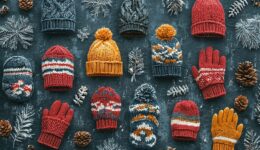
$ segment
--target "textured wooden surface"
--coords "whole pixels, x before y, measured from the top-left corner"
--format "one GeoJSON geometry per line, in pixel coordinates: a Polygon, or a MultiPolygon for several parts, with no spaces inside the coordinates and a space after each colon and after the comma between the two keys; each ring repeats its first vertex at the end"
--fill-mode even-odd
{"type": "MultiPolygon", "coordinates": [[[[89,26],[91,35],[87,41],[82,43],[76,36],[76,34],[68,35],[49,35],[45,34],[40,31],[40,1],[35,0],[35,7],[29,13],[18,10],[18,1],[9,0],[8,4],[11,10],[8,16],[21,14],[29,17],[35,29],[35,39],[32,47],[28,50],[22,50],[12,51],[0,48],[0,65],[3,64],[4,60],[13,55],[22,55],[28,58],[33,64],[35,89],[33,98],[28,102],[33,104],[36,110],[35,123],[33,127],[34,137],[16,145],[16,147],[12,149],[12,138],[7,139],[1,138],[0,143],[2,150],[21,149],[25,149],[28,144],[34,144],[37,150],[49,149],[37,143],[37,139],[40,132],[41,114],[43,108],[49,108],[53,101],[57,99],[68,102],[75,110],[74,118],[69,129],[64,138],[60,149],[65,150],[69,150],[76,149],[72,141],[74,133],[79,130],[86,130],[92,133],[93,137],[93,142],[85,149],[98,149],[95,147],[103,143],[105,139],[112,138],[125,149],[130,150],[135,150],[128,141],[129,133],[129,122],[130,116],[128,112],[128,106],[132,102],[135,88],[141,84],[147,82],[153,84],[157,91],[158,100],[161,107],[160,124],[158,142],[154,150],[165,150],[167,146],[175,147],[179,150],[210,150],[212,143],[210,131],[212,115],[227,106],[232,107],[235,97],[241,94],[248,96],[250,105],[246,111],[239,114],[239,122],[244,123],[246,129],[251,128],[259,131],[259,127],[253,117],[253,108],[255,100],[254,95],[254,88],[244,88],[239,86],[234,79],[234,72],[239,62],[246,60],[254,61],[255,67],[258,63],[258,51],[252,51],[242,48],[235,39],[235,32],[234,25],[240,19],[251,17],[260,10],[250,5],[236,18],[227,18],[227,35],[225,39],[197,39],[192,37],[190,33],[191,15],[191,10],[194,0],[185,0],[186,4],[183,13],[178,16],[169,16],[165,11],[161,4],[161,0],[147,0],[147,4],[150,10],[150,25],[149,34],[144,38],[125,39],[118,34],[118,23],[120,7],[122,0],[114,0],[113,7],[109,16],[104,18],[93,19],[85,9],[81,5],[80,0],[76,0],[77,16],[77,29],[81,28],[85,26],[89,26]],[[154,29],[162,23],[169,23],[174,25],[178,29],[177,38],[181,41],[184,57],[184,61],[185,75],[183,79],[188,82],[191,92],[185,96],[172,99],[166,96],[166,92],[174,82],[174,79],[154,79],[151,75],[150,46],[149,38],[154,33],[154,29]],[[114,34],[113,39],[118,42],[124,64],[124,76],[120,78],[88,78],[85,74],[85,65],[88,49],[94,38],[93,35],[96,29],[104,26],[111,28],[114,34]],[[200,91],[191,76],[191,66],[198,64],[198,53],[200,49],[211,45],[227,56],[227,68],[225,84],[228,92],[226,96],[221,98],[209,101],[203,100],[200,91]],[[75,80],[73,90],[63,93],[51,93],[43,89],[43,81],[41,71],[41,57],[49,47],[56,44],[60,44],[65,46],[73,53],[76,58],[75,67],[76,65],[75,80]],[[114,132],[99,132],[95,130],[95,123],[91,116],[90,107],[90,100],[92,93],[101,85],[112,86],[122,97],[122,110],[118,129],[114,132]],[[201,128],[199,133],[197,142],[176,142],[171,139],[170,124],[170,116],[175,103],[182,99],[189,99],[193,100],[198,104],[201,114],[201,128]],[[127,72],[127,56],[128,52],[136,47],[142,48],[145,55],[145,73],[142,77],[137,77],[137,82],[131,84],[130,76],[127,72]],[[83,84],[87,85],[89,89],[89,94],[86,101],[83,106],[79,108],[72,104],[72,99],[76,91],[83,84]]],[[[0,110],[0,118],[10,120],[14,125],[16,111],[22,106],[11,102],[7,98],[1,90],[0,97],[1,101],[0,110]]],[[[233,1],[222,0],[226,12],[233,1]]],[[[242,150],[244,134],[236,146],[236,150],[242,150]]],[[[0,24],[3,24],[7,17],[0,17],[0,24]]],[[[2,65],[0,66],[1,77],[2,79],[2,65]]]]}

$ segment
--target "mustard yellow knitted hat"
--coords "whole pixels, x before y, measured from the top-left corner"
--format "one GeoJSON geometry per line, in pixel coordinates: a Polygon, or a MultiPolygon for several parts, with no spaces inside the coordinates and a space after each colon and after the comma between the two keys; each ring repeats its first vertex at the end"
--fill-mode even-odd
{"type": "Polygon", "coordinates": [[[112,38],[112,33],[110,29],[106,28],[101,28],[96,31],[95,36],[96,40],[94,41],[90,47],[86,64],[86,72],[87,76],[121,76],[123,73],[123,66],[119,49],[116,43],[112,38]]]}

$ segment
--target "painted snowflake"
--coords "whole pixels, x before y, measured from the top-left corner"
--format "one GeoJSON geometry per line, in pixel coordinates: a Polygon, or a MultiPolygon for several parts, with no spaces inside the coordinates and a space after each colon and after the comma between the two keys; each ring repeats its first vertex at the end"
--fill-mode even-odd
{"type": "Polygon", "coordinates": [[[18,18],[14,16],[10,16],[12,17],[9,17],[3,26],[0,26],[0,44],[2,48],[9,48],[12,50],[16,50],[19,44],[23,47],[21,48],[27,49],[32,45],[33,37],[33,26],[29,23],[29,19],[22,16],[19,16],[18,18]]]}
{"type": "Polygon", "coordinates": [[[125,150],[122,146],[117,143],[116,142],[114,138],[110,138],[108,139],[103,142],[104,143],[98,146],[97,147],[98,150],[125,150]]]}
{"type": "Polygon", "coordinates": [[[99,17],[97,16],[102,15],[105,17],[109,15],[110,9],[112,5],[112,0],[82,0],[82,4],[84,4],[86,8],[90,10],[90,14],[95,17],[99,17]]]}

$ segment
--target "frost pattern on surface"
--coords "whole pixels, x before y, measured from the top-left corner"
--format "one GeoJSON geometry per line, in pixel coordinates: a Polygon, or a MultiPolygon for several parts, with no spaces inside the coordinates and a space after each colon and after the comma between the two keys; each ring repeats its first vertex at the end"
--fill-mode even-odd
{"type": "Polygon", "coordinates": [[[110,12],[110,8],[112,7],[112,0],[82,0],[82,4],[88,9],[89,9],[91,15],[95,17],[99,17],[97,16],[102,15],[105,17],[108,16],[110,12]]]}
{"type": "Polygon", "coordinates": [[[3,26],[0,26],[0,44],[2,48],[9,48],[12,50],[16,50],[19,43],[24,49],[28,49],[32,44],[33,38],[33,26],[29,23],[29,19],[22,16],[17,17],[13,16],[9,17],[3,26]]]}
{"type": "Polygon", "coordinates": [[[133,50],[129,52],[128,57],[129,61],[128,62],[128,72],[132,75],[131,80],[131,82],[136,81],[136,75],[140,75],[144,73],[144,62],[142,50],[140,48],[137,48],[133,49],[133,50]]]}
{"type": "Polygon", "coordinates": [[[162,0],[163,7],[164,7],[166,8],[168,13],[171,15],[177,15],[182,12],[183,8],[183,7],[185,4],[186,3],[182,0],[162,0]]]}
{"type": "Polygon", "coordinates": [[[103,142],[103,144],[97,146],[97,150],[127,150],[125,149],[120,145],[117,143],[116,142],[114,138],[110,138],[106,140],[103,142]]]}
{"type": "Polygon", "coordinates": [[[244,144],[245,150],[259,150],[260,148],[260,136],[259,136],[252,130],[250,130],[246,132],[244,140],[244,144]]]}
{"type": "Polygon", "coordinates": [[[83,27],[82,29],[78,29],[77,37],[82,41],[80,42],[86,41],[84,40],[88,39],[89,35],[90,35],[88,27],[83,27]]]}

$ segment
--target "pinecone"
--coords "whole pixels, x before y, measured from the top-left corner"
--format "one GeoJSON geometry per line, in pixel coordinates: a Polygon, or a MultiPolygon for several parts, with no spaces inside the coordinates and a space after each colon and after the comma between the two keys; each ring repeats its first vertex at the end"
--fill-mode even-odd
{"type": "Polygon", "coordinates": [[[9,7],[5,5],[3,5],[0,9],[0,15],[6,15],[9,11],[9,7]]]}
{"type": "Polygon", "coordinates": [[[239,111],[243,111],[246,110],[247,106],[248,108],[248,98],[245,96],[239,95],[241,96],[238,96],[235,100],[234,104],[234,108],[239,111]]]}
{"type": "Polygon", "coordinates": [[[0,120],[0,136],[5,137],[9,136],[12,130],[12,127],[9,121],[7,120],[0,120]]]}
{"type": "Polygon", "coordinates": [[[177,149],[169,146],[168,145],[167,150],[175,150],[177,149]]]}
{"type": "Polygon", "coordinates": [[[257,83],[258,78],[257,77],[257,72],[253,65],[253,63],[248,61],[247,61],[240,63],[238,67],[236,74],[235,72],[236,79],[241,85],[246,87],[253,86],[257,83]]]}
{"type": "Polygon", "coordinates": [[[75,133],[74,136],[74,144],[80,147],[85,147],[92,141],[91,134],[89,132],[85,131],[79,131],[75,133]]]}
{"type": "Polygon", "coordinates": [[[28,145],[27,148],[27,150],[35,150],[35,147],[32,145],[28,145]]]}
{"type": "Polygon", "coordinates": [[[22,10],[26,10],[27,11],[31,9],[32,9],[33,5],[33,0],[19,0],[19,6],[22,10]]]}

